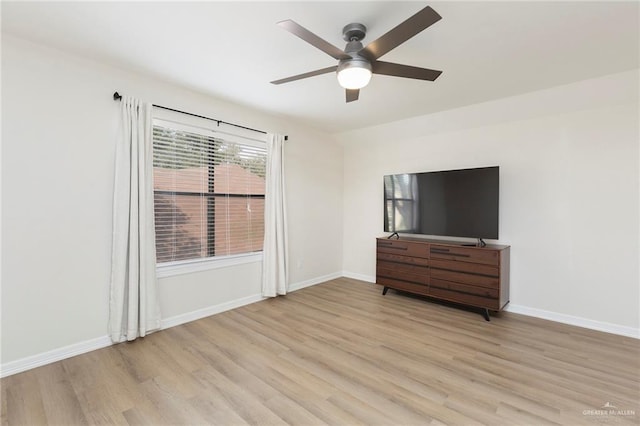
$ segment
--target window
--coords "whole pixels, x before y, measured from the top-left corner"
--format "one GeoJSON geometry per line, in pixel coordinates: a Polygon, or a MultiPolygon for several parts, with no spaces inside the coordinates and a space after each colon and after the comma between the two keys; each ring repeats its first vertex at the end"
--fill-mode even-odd
{"type": "Polygon", "coordinates": [[[154,198],[157,260],[158,266],[260,252],[263,247],[264,225],[264,205],[266,162],[266,150],[264,142],[247,139],[206,129],[178,124],[155,119],[153,130],[153,144],[154,198]]]}

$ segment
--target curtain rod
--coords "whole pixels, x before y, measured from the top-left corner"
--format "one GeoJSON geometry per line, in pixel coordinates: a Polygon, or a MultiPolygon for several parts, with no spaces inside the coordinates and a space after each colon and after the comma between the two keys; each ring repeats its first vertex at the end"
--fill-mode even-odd
{"type": "MultiPolygon", "coordinates": [[[[167,107],[153,104],[154,107],[166,110],[180,113],[200,118],[216,122],[219,124],[221,123],[232,126],[264,134],[267,134],[267,132],[236,124],[216,119],[183,111],[167,107]]],[[[114,102],[122,99],[122,96],[116,91],[113,95],[114,102]]],[[[288,140],[288,136],[284,135],[284,140],[288,140]]]]}

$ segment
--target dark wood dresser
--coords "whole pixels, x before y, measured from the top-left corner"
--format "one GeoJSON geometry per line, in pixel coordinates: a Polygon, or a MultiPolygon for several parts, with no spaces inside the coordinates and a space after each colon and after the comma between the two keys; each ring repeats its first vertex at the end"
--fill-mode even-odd
{"type": "Polygon", "coordinates": [[[376,283],[383,286],[383,295],[391,288],[433,298],[481,308],[485,319],[489,321],[489,311],[501,311],[509,301],[509,245],[466,246],[461,243],[405,237],[398,239],[377,238],[376,283]]]}

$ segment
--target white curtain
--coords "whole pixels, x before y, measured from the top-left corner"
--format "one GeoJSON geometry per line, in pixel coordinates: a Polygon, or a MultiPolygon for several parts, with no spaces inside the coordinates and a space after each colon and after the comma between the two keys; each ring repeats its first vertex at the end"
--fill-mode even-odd
{"type": "Polygon", "coordinates": [[[284,175],[284,136],[275,134],[268,134],[267,143],[267,156],[265,202],[265,230],[264,234],[262,295],[266,297],[273,297],[286,294],[287,290],[287,270],[288,262],[286,214],[285,210],[284,175]]]}
{"type": "Polygon", "coordinates": [[[141,337],[160,327],[160,314],[156,273],[155,231],[154,222],[152,136],[151,110],[152,105],[124,95],[121,100],[121,129],[117,142],[114,193],[112,262],[110,296],[109,334],[113,342],[129,341],[141,337]]]}

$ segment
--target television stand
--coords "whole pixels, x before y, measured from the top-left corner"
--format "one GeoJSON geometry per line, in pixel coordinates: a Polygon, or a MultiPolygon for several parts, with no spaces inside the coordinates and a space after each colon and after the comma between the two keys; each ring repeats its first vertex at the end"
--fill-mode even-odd
{"type": "Polygon", "coordinates": [[[485,320],[490,321],[490,311],[494,312],[502,310],[509,301],[509,246],[491,244],[483,246],[466,247],[458,242],[450,242],[402,237],[397,239],[378,238],[377,243],[376,284],[383,286],[383,296],[389,288],[441,300],[478,308],[485,320]]]}
{"type": "Polygon", "coordinates": [[[400,237],[398,233],[397,232],[393,232],[392,234],[387,237],[387,239],[391,239],[395,234],[396,238],[397,239],[401,238],[400,237]]]}

